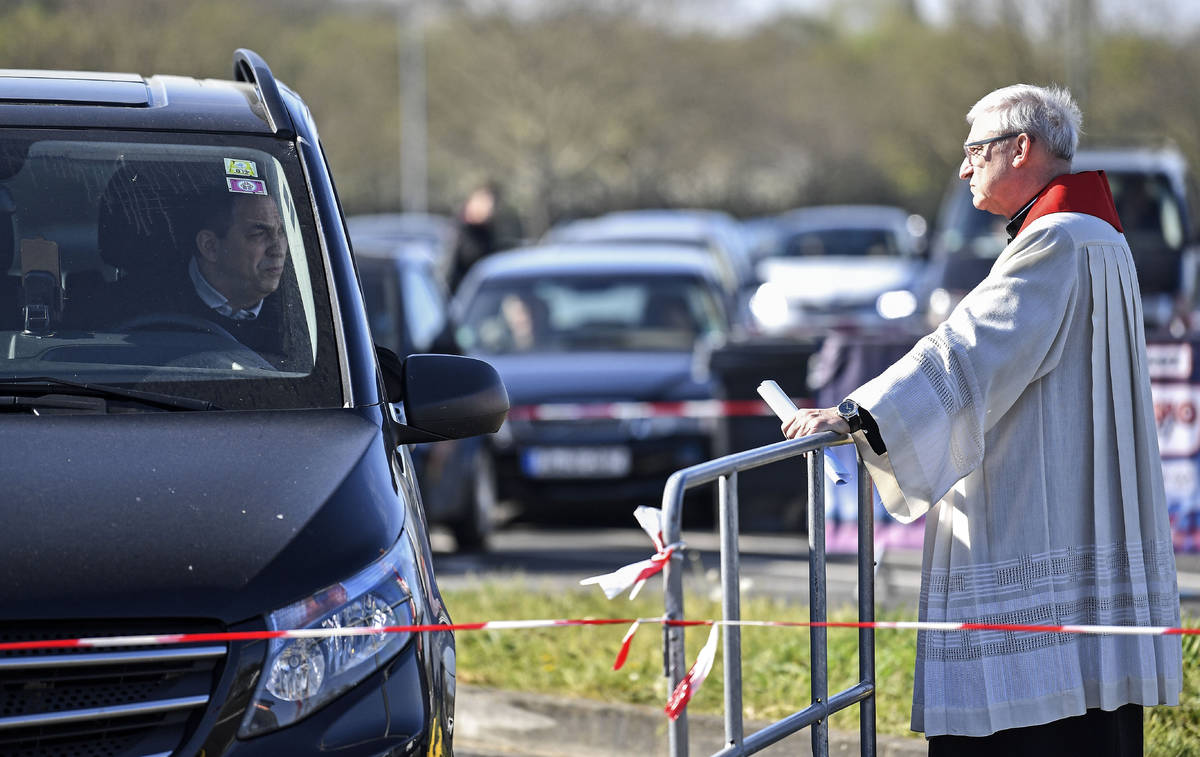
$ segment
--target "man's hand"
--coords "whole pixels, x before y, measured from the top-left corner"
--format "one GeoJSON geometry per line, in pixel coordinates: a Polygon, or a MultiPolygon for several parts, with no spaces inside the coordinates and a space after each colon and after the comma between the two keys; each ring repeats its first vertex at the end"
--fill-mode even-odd
{"type": "Polygon", "coordinates": [[[837,413],[836,408],[815,409],[811,408],[798,409],[792,418],[781,426],[785,437],[792,439],[825,431],[833,431],[843,434],[850,434],[850,428],[847,422],[837,413]]]}

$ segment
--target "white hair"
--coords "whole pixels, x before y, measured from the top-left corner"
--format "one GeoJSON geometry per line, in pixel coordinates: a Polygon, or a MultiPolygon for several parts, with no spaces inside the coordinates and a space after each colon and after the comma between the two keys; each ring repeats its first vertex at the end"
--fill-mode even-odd
{"type": "Polygon", "coordinates": [[[1024,132],[1044,141],[1053,155],[1069,162],[1073,159],[1082,128],[1082,115],[1069,91],[1059,86],[1043,87],[1026,84],[1017,84],[993,91],[982,98],[967,112],[966,121],[971,126],[980,115],[993,113],[998,116],[998,129],[1002,132],[1024,132]]]}

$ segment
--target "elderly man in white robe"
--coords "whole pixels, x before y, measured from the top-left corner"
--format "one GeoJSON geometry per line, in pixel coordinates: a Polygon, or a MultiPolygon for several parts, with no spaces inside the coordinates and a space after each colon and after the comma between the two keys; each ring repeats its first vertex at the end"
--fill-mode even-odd
{"type": "MultiPolygon", "coordinates": [[[[1179,625],[1179,599],[1149,381],[1139,289],[1132,258],[1103,172],[1069,173],[1082,118],[1068,91],[1017,84],[992,92],[970,109],[960,178],[970,182],[975,207],[1009,218],[1010,241],[983,282],[965,297],[945,322],[881,375],[856,390],[837,408],[799,410],[783,427],[789,439],[828,430],[851,434],[888,511],[905,523],[927,513],[920,604],[920,620],[1017,624],[1179,625]]],[[[927,734],[930,754],[1142,754],[1142,707],[1178,704],[1182,680],[1180,637],[967,631],[919,633],[911,728],[927,734]]]]}

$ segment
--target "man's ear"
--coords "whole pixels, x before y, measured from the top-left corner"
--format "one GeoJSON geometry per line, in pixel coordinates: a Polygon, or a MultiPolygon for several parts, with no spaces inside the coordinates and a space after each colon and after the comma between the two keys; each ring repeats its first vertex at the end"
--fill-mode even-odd
{"type": "Polygon", "coordinates": [[[1013,155],[1011,163],[1014,168],[1018,168],[1025,164],[1031,157],[1032,141],[1027,133],[1021,133],[1016,139],[1016,150],[1013,155]]]}
{"type": "Polygon", "coordinates": [[[208,262],[216,262],[218,255],[219,239],[216,233],[211,230],[205,229],[198,232],[196,236],[196,245],[199,255],[208,262]]]}

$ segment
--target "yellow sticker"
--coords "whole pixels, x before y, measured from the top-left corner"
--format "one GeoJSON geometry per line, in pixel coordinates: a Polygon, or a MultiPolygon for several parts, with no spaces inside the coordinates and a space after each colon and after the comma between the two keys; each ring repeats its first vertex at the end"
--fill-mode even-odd
{"type": "Polygon", "coordinates": [[[258,177],[256,165],[253,161],[248,160],[225,158],[224,161],[226,174],[237,176],[258,177]]]}

